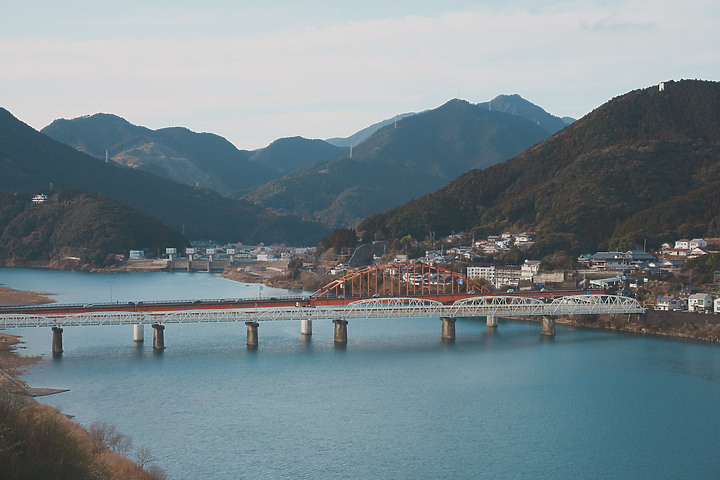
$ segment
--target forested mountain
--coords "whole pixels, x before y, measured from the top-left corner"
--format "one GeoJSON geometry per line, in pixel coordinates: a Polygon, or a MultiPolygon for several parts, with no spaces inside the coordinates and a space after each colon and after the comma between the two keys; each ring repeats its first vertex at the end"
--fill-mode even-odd
{"type": "Polygon", "coordinates": [[[357,229],[369,232],[383,231],[396,237],[412,235],[423,239],[432,230],[437,234],[472,230],[480,235],[533,230],[537,232],[536,256],[560,250],[576,252],[607,248],[624,250],[644,245],[653,246],[682,237],[720,236],[720,83],[686,80],[665,83],[662,91],[656,86],[627,93],[610,101],[542,143],[511,159],[483,170],[472,170],[438,191],[362,221],[357,229]]]}
{"type": "Polygon", "coordinates": [[[250,158],[255,162],[277,171],[282,175],[290,173],[311,162],[331,160],[347,154],[348,148],[339,147],[325,141],[317,139],[308,139],[301,137],[291,137],[276,140],[266,147],[253,152],[250,158]]]}
{"type": "Polygon", "coordinates": [[[522,116],[495,111],[460,100],[453,100],[438,108],[404,118],[380,129],[352,150],[352,154],[336,160],[314,162],[287,176],[255,188],[244,198],[257,204],[299,214],[334,227],[350,226],[363,217],[381,211],[432,191],[472,168],[484,168],[517,154],[548,137],[550,132],[522,116]]]}
{"type": "Polygon", "coordinates": [[[278,214],[247,202],[228,199],[207,188],[188,186],[142,171],[104,162],[40,133],[15,118],[6,110],[0,108],[0,192],[34,192],[40,189],[58,189],[69,188],[98,193],[127,204],[158,219],[191,239],[208,238],[219,241],[264,242],[283,242],[295,245],[314,244],[329,231],[317,224],[302,221],[295,216],[278,214]]]}
{"type": "Polygon", "coordinates": [[[130,249],[147,249],[154,254],[168,247],[182,248],[188,244],[180,233],[162,224],[157,220],[122,203],[99,195],[70,190],[50,192],[47,202],[35,204],[31,202],[32,194],[0,193],[0,262],[6,265],[28,265],[34,262],[62,264],[69,257],[76,257],[83,264],[105,266],[113,262],[115,254],[127,254],[130,249]]]}
{"type": "Polygon", "coordinates": [[[234,192],[242,191],[281,176],[275,169],[250,161],[247,152],[239,150],[223,137],[209,133],[197,133],[181,127],[176,127],[153,130],[132,124],[123,118],[109,114],[96,114],[68,120],[59,118],[40,131],[58,141],[103,160],[108,156],[111,161],[127,166],[150,172],[181,183],[211,188],[224,195],[234,192]]]}

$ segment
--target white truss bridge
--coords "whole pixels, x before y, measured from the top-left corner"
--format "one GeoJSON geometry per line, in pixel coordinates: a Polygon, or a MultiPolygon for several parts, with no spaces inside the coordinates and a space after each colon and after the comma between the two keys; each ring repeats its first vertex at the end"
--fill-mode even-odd
{"type": "Polygon", "coordinates": [[[309,307],[185,309],[157,311],[96,311],[56,314],[26,314],[0,313],[0,328],[81,326],[148,324],[285,321],[314,320],[343,320],[377,318],[449,317],[453,318],[499,316],[505,317],[520,316],[547,316],[601,314],[641,314],[645,311],[636,299],[611,295],[577,295],[557,298],[551,301],[517,296],[481,296],[467,298],[448,305],[436,301],[413,298],[377,298],[362,300],[345,305],[319,308],[309,307]]]}

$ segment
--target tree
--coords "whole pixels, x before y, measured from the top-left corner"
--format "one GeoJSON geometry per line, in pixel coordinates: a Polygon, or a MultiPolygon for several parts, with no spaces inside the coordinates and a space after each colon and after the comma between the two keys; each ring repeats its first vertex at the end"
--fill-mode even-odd
{"type": "Polygon", "coordinates": [[[301,274],[301,270],[304,264],[302,259],[296,257],[291,260],[288,264],[288,279],[293,280],[299,278],[301,274]]]}

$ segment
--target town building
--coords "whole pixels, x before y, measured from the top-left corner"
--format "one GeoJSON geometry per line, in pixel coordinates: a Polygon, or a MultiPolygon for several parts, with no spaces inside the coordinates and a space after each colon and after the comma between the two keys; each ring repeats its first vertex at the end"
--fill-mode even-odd
{"type": "Polygon", "coordinates": [[[681,311],[686,309],[686,301],[682,298],[670,296],[660,296],[657,300],[655,308],[656,310],[669,311],[681,311]]]}
{"type": "Polygon", "coordinates": [[[711,295],[704,293],[696,293],[688,296],[688,311],[693,312],[704,312],[712,310],[712,299],[711,295]]]}

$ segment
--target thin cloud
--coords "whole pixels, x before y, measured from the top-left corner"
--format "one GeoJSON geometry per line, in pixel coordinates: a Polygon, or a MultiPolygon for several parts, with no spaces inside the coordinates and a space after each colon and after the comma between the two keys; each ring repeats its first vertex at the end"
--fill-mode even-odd
{"type": "MultiPolygon", "coordinates": [[[[556,3],[533,11],[519,3],[506,7],[477,6],[430,15],[413,14],[339,21],[285,22],[269,30],[262,25],[268,14],[243,19],[247,24],[257,17],[259,28],[236,32],[226,27],[229,21],[218,21],[219,32],[205,32],[220,11],[200,12],[195,22],[190,6],[174,12],[163,26],[170,31],[187,30],[183,38],[127,34],[121,38],[114,34],[89,40],[57,38],[48,40],[7,36],[0,40],[1,90],[7,93],[5,107],[38,129],[56,118],[77,116],[101,111],[119,114],[132,122],[154,128],[175,125],[221,134],[241,148],[258,148],[281,136],[301,135],[316,138],[344,136],[394,114],[433,108],[456,96],[480,103],[502,93],[517,93],[557,115],[581,116],[614,96],[670,78],[718,79],[720,73],[714,48],[720,38],[716,28],[719,7],[701,0],[692,10],[663,0],[649,7],[642,1],[556,3]]],[[[160,14],[154,7],[137,7],[141,23],[160,14]]]]}

